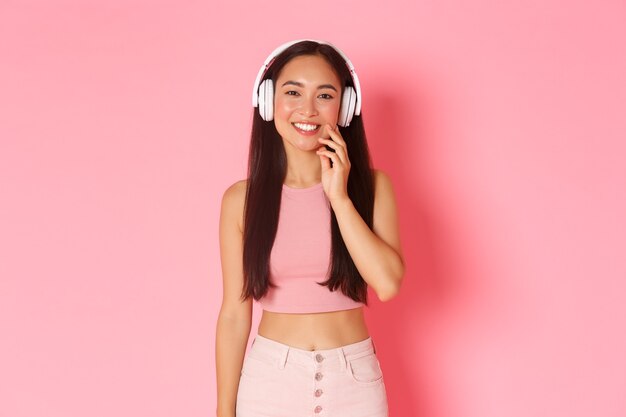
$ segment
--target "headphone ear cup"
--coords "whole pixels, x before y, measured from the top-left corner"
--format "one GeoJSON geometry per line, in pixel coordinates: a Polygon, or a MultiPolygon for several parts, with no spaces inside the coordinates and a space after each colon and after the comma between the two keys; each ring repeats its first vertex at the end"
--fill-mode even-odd
{"type": "Polygon", "coordinates": [[[259,88],[259,98],[258,102],[259,106],[259,113],[262,119],[266,121],[270,121],[273,120],[273,104],[274,94],[273,83],[272,79],[265,79],[261,84],[259,88]]]}
{"type": "Polygon", "coordinates": [[[338,124],[343,127],[349,126],[354,114],[356,106],[356,92],[352,86],[346,86],[342,96],[342,100],[339,117],[338,124]]]}

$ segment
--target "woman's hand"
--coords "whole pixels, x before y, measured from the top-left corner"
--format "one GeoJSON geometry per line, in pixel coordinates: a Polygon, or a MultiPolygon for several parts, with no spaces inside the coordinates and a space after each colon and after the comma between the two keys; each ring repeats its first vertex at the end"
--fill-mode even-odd
{"type": "Polygon", "coordinates": [[[319,155],[322,167],[322,180],[323,188],[330,202],[339,201],[349,198],[347,191],[347,185],[348,177],[351,165],[347,153],[346,143],[340,134],[338,128],[334,128],[327,123],[326,130],[330,136],[329,138],[318,137],[319,142],[332,148],[334,152],[328,150],[322,145],[316,152],[319,155]],[[332,159],[332,168],[330,163],[332,159]]]}

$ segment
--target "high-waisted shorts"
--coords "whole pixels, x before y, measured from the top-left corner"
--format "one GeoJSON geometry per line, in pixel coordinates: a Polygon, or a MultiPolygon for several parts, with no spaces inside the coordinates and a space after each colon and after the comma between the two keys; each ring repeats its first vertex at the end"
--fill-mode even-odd
{"type": "Polygon", "coordinates": [[[245,357],[242,368],[236,402],[236,417],[388,417],[388,408],[386,391],[382,372],[371,337],[359,342],[331,349],[309,351],[297,348],[257,335],[245,357]]]}

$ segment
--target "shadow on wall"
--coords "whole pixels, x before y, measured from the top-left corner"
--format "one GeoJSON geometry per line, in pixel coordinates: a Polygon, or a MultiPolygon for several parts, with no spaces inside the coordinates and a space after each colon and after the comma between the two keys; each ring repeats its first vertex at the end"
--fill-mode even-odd
{"type": "Polygon", "coordinates": [[[372,314],[367,317],[372,336],[375,341],[385,377],[391,416],[409,416],[434,417],[442,413],[435,408],[440,401],[436,378],[432,378],[433,363],[441,360],[428,356],[434,354],[424,344],[425,338],[437,331],[435,317],[441,313],[455,287],[451,274],[447,274],[443,266],[450,261],[443,251],[446,246],[442,243],[436,214],[429,209],[429,181],[428,145],[441,135],[432,116],[437,107],[420,88],[414,74],[397,72],[401,65],[389,63],[389,72],[370,77],[377,80],[393,80],[394,85],[402,85],[403,89],[387,88],[383,83],[368,86],[368,102],[364,120],[374,166],[388,173],[392,179],[398,206],[401,236],[406,268],[401,294],[389,302],[381,303],[370,288],[369,297],[372,314]]]}

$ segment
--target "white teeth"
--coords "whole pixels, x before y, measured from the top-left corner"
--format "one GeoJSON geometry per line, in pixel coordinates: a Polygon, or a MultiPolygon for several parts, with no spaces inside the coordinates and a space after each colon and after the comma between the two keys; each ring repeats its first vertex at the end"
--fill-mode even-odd
{"type": "Polygon", "coordinates": [[[297,123],[293,123],[295,124],[293,125],[302,130],[308,131],[312,131],[316,130],[319,126],[320,125],[316,125],[297,123]]]}

